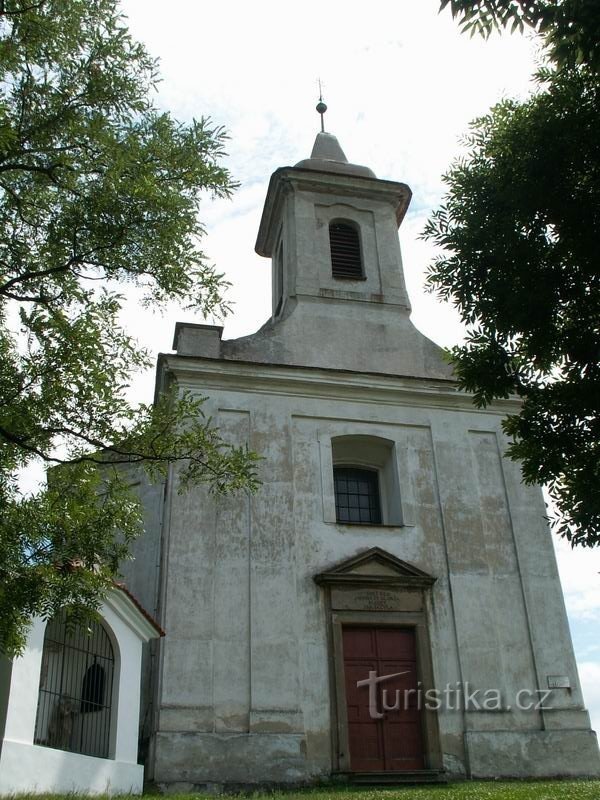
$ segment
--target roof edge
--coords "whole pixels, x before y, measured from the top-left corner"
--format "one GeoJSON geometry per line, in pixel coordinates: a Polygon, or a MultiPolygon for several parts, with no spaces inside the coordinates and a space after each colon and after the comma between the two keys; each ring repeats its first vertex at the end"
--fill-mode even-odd
{"type": "Polygon", "coordinates": [[[165,632],[156,620],[146,610],[130,591],[124,583],[119,581],[113,581],[113,588],[106,597],[105,602],[116,614],[146,642],[152,639],[164,637],[165,632]]]}

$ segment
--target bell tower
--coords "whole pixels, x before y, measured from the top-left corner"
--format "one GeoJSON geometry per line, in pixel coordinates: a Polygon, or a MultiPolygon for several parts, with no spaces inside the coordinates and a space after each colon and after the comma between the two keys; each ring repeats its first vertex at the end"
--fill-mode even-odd
{"type": "Polygon", "coordinates": [[[282,167],[272,174],[256,244],[256,252],[273,260],[273,321],[284,315],[289,301],[343,301],[394,305],[408,315],[410,307],[404,281],[397,231],[410,202],[411,192],[406,184],[378,179],[369,167],[349,163],[336,137],[321,131],[316,137],[310,158],[302,160],[293,167],[282,167]]]}
{"type": "MultiPolygon", "coordinates": [[[[309,158],[276,170],[271,177],[263,209],[255,249],[258,254],[272,260],[272,305],[270,318],[255,334],[237,339],[221,341],[222,329],[203,325],[181,325],[176,332],[176,350],[183,354],[218,358],[439,379],[453,377],[441,349],[419,332],[410,321],[410,304],[405,284],[398,232],[411,200],[411,190],[406,184],[378,178],[369,167],[350,163],[336,137],[324,130],[323,122],[309,158]]],[[[322,116],[327,107],[321,100],[316,108],[322,116]]]]}

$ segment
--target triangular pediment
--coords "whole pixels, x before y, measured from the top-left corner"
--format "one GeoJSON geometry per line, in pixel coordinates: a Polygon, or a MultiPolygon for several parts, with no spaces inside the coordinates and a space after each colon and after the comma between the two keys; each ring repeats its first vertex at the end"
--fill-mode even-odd
{"type": "Polygon", "coordinates": [[[315,576],[315,580],[318,584],[365,583],[370,583],[424,587],[432,585],[436,578],[407,562],[378,547],[373,547],[339,563],[315,576]]]}

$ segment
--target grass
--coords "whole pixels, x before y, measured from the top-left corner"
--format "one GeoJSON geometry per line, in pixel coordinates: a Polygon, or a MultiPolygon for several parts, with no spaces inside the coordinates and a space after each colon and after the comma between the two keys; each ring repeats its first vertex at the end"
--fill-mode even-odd
{"type": "Polygon", "coordinates": [[[343,800],[345,796],[351,800],[600,800],[600,780],[562,780],[560,781],[539,781],[463,782],[444,785],[412,787],[376,788],[368,788],[360,787],[278,792],[271,795],[271,800],[343,800]]]}
{"type": "MultiPolygon", "coordinates": [[[[600,800],[600,780],[561,780],[557,781],[530,781],[466,782],[432,786],[381,788],[333,786],[305,789],[249,793],[243,796],[252,800],[522,800],[600,800]]],[[[84,795],[34,795],[24,794],[13,796],[12,800],[76,800],[84,795]]],[[[215,796],[204,793],[189,794],[173,794],[165,795],[166,800],[213,800],[215,796]]],[[[132,800],[130,795],[110,800],[132,800]]],[[[144,796],[156,800],[158,795],[154,794],[144,796]]]]}

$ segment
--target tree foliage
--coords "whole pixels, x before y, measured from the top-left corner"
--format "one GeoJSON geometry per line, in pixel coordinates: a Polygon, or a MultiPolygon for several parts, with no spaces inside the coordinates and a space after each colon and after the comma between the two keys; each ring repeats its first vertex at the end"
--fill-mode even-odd
{"type": "MultiPolygon", "coordinates": [[[[597,245],[600,235],[600,79],[593,64],[580,63],[576,47],[561,65],[539,70],[537,91],[525,102],[506,100],[493,107],[488,115],[473,122],[466,140],[467,154],[454,164],[444,178],[448,190],[441,206],[431,217],[423,234],[443,249],[428,272],[429,286],[455,303],[469,331],[465,344],[450,352],[461,385],[473,393],[479,406],[515,393],[523,400],[520,414],[509,417],[504,427],[512,439],[509,456],[522,461],[524,480],[546,484],[560,514],[553,520],[556,531],[574,544],[592,546],[600,543],[600,278],[597,245]]],[[[492,3],[453,3],[473,8],[518,9],[531,14],[549,3],[492,3]]],[[[548,43],[552,57],[556,54],[556,41],[550,36],[548,43]]],[[[581,4],[567,3],[551,5],[572,8],[581,4]]],[[[592,33],[582,26],[582,36],[592,33]]],[[[479,20],[487,25],[488,15],[479,20]]]]}
{"type": "Polygon", "coordinates": [[[522,31],[527,26],[543,36],[545,45],[552,60],[560,66],[574,66],[578,64],[586,64],[598,70],[600,66],[600,3],[596,0],[441,0],[441,10],[449,6],[454,17],[459,19],[463,31],[488,37],[493,31],[508,28],[511,32],[522,31]]]}
{"type": "Polygon", "coordinates": [[[184,125],[156,108],[152,98],[158,66],[130,36],[113,0],[5,0],[0,6],[0,508],[0,649],[11,654],[22,648],[28,620],[37,613],[49,616],[66,603],[78,613],[97,607],[133,537],[141,530],[140,509],[125,488],[126,474],[136,463],[146,465],[155,477],[170,464],[180,464],[184,483],[204,481],[218,492],[256,488],[254,455],[224,444],[209,420],[202,416],[202,399],[173,393],[154,406],[130,404],[126,395],[132,372],[149,366],[149,356],[119,324],[126,285],[140,287],[149,305],[176,299],[199,313],[225,312],[223,277],[208,264],[198,245],[204,230],[198,220],[199,200],[207,194],[227,198],[235,185],[221,162],[226,135],[206,118],[184,125]],[[18,476],[37,460],[54,466],[47,488],[27,499],[20,494],[18,476]]]}

